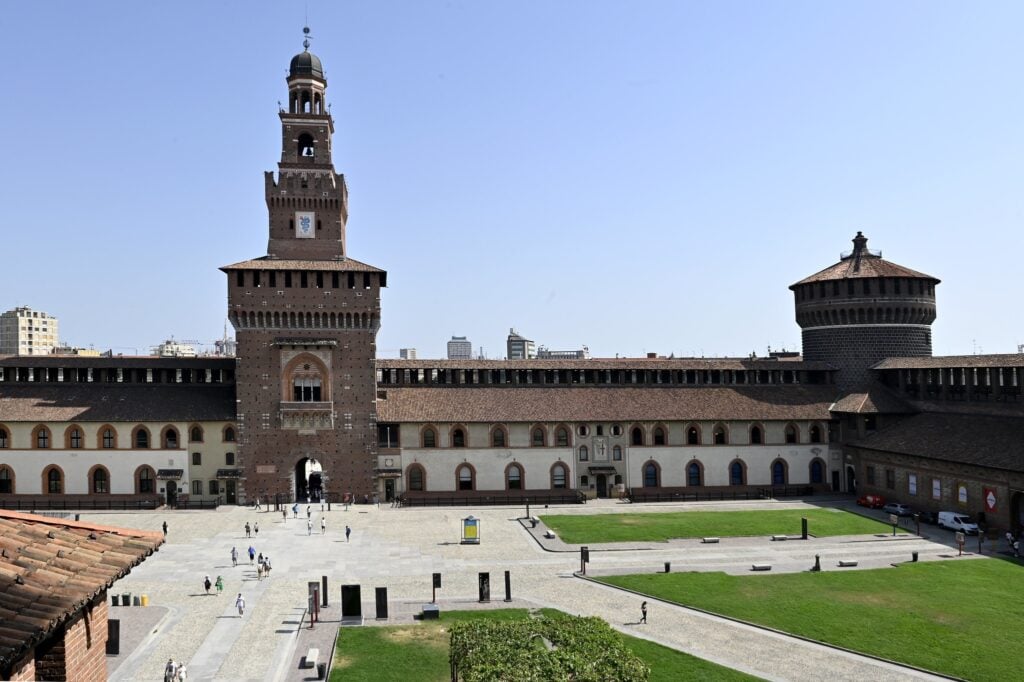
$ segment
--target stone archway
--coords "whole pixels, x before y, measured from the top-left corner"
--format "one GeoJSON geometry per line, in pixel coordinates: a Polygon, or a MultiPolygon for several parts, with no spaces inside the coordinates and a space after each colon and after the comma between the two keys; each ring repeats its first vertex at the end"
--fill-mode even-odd
{"type": "Polygon", "coordinates": [[[292,473],[294,498],[296,502],[305,502],[310,503],[323,501],[325,497],[325,478],[321,460],[308,455],[298,459],[292,473]]]}

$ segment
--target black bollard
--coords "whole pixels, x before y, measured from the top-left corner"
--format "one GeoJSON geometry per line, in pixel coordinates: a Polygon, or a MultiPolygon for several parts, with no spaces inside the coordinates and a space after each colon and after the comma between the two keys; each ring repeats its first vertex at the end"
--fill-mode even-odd
{"type": "Polygon", "coordinates": [[[917,562],[918,560],[918,551],[913,551],[912,554],[912,562],[917,562]]]}
{"type": "Polygon", "coordinates": [[[820,572],[821,571],[820,560],[820,555],[815,554],[815,564],[812,570],[816,572],[820,572]]]}
{"type": "Polygon", "coordinates": [[[802,526],[802,539],[807,541],[808,537],[808,522],[807,518],[801,518],[802,526]]]}
{"type": "Polygon", "coordinates": [[[665,562],[664,563],[664,571],[666,574],[671,572],[671,563],[667,561],[665,562]]]}
{"type": "Polygon", "coordinates": [[[387,587],[375,587],[376,613],[376,619],[388,619],[387,587]]]}
{"type": "Polygon", "coordinates": [[[328,580],[327,576],[322,576],[322,586],[321,590],[322,598],[322,607],[328,607],[328,580]]]}
{"type": "Polygon", "coordinates": [[[511,593],[510,570],[506,570],[504,573],[505,587],[505,602],[512,602],[511,593]]]}
{"type": "Polygon", "coordinates": [[[108,619],[108,635],[105,654],[115,656],[119,655],[120,631],[120,619],[108,619]]]}
{"type": "Polygon", "coordinates": [[[441,573],[433,573],[433,582],[432,599],[431,603],[436,603],[436,590],[442,586],[441,577],[441,573]]]}

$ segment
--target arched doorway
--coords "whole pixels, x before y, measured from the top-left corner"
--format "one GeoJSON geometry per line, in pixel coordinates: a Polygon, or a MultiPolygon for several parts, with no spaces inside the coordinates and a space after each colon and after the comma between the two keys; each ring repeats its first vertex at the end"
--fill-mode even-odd
{"type": "Polygon", "coordinates": [[[310,503],[323,501],[324,491],[322,467],[319,461],[305,456],[296,463],[294,474],[294,492],[296,501],[305,501],[310,503]]]}
{"type": "Polygon", "coordinates": [[[856,483],[855,472],[853,466],[847,464],[846,471],[846,492],[856,495],[856,483]]]}

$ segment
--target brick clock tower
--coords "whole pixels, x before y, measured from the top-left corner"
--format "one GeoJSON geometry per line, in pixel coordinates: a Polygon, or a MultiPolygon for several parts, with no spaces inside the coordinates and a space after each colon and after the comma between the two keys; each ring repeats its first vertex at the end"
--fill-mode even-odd
{"type": "Polygon", "coordinates": [[[308,51],[309,41],[291,61],[288,79],[288,107],[280,111],[282,146],[277,175],[265,173],[265,194],[269,217],[268,255],[221,268],[228,276],[228,313],[237,338],[237,410],[241,499],[250,503],[258,496],[266,500],[339,500],[348,492],[359,498],[376,490],[376,410],[375,341],[380,322],[380,291],[386,284],[386,272],[348,257],[345,240],[348,203],[344,176],[335,172],[330,151],[334,124],[325,102],[326,80],[319,58],[308,51]]]}

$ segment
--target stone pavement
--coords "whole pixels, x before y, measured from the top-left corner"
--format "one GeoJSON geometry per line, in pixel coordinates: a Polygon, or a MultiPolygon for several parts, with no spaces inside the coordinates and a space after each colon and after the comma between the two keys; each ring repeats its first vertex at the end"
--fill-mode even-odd
{"type": "MultiPolygon", "coordinates": [[[[165,520],[170,524],[167,544],[113,587],[109,594],[146,594],[151,605],[167,610],[144,634],[133,631],[130,651],[122,628],[122,654],[110,663],[110,680],[159,680],[168,657],[188,662],[190,680],[290,682],[315,678],[315,672],[297,667],[313,636],[325,662],[330,654],[329,642],[336,631],[341,584],[360,584],[366,625],[407,623],[431,597],[431,573],[442,572],[444,583],[437,596],[442,609],[477,607],[477,572],[491,572],[491,608],[504,607],[503,571],[511,570],[514,606],[549,606],[575,614],[602,616],[618,629],[771,680],[885,680],[930,678],[910,670],[651,599],[649,624],[637,625],[640,597],[575,577],[580,557],[573,546],[544,547],[520,521],[524,508],[404,509],[364,506],[320,512],[320,505],[312,505],[313,535],[307,533],[304,506],[300,518],[283,521],[280,512],[256,512],[245,508],[223,507],[215,511],[119,512],[83,514],[83,520],[154,530],[165,520]],[[306,606],[306,583],[328,576],[331,607],[315,630],[299,629],[306,606]],[[246,556],[233,568],[229,549],[237,547],[241,559],[250,545],[271,558],[272,576],[259,581],[246,556]],[[481,544],[460,545],[461,519],[471,514],[481,520],[481,544]],[[374,587],[388,587],[391,616],[385,623],[374,620],[374,587]],[[224,577],[224,594],[207,596],[201,582],[205,575],[224,577]],[[248,602],[244,617],[238,617],[233,601],[240,591],[248,602]],[[260,521],[260,535],[246,539],[243,524],[260,521]],[[321,514],[327,517],[327,535],[319,534],[321,514]],[[345,541],[344,526],[352,527],[350,542],[345,541]]],[[[860,536],[772,542],[767,538],[726,538],[716,545],[703,545],[694,540],[640,544],[625,551],[592,550],[588,574],[662,571],[667,560],[675,570],[713,570],[749,574],[751,562],[772,562],[774,572],[807,570],[820,554],[823,570],[859,570],[835,568],[839,559],[857,559],[861,568],[883,567],[909,558],[913,550],[926,562],[957,554],[948,544],[911,536],[860,536]]],[[[803,503],[752,502],[617,506],[613,500],[558,508],[557,513],[598,513],[614,511],[671,511],[680,509],[799,508],[803,503]]],[[[114,617],[135,607],[111,608],[114,617]]]]}

